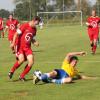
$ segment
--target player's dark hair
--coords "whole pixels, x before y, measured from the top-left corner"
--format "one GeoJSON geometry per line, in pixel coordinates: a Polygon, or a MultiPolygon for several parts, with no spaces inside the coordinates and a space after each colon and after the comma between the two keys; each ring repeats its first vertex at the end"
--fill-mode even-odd
{"type": "Polygon", "coordinates": [[[96,8],[92,9],[93,12],[94,10],[96,14],[96,9],[94,9],[96,8]]]}
{"type": "Polygon", "coordinates": [[[12,15],[13,17],[13,13],[10,13],[9,16],[12,15]]]}
{"type": "Polygon", "coordinates": [[[94,8],[91,10],[96,12],[96,9],[94,8]]]}
{"type": "Polygon", "coordinates": [[[35,21],[39,21],[40,23],[41,19],[39,16],[35,16],[34,19],[35,21]]]}
{"type": "Polygon", "coordinates": [[[70,63],[74,60],[78,60],[77,61],[79,60],[77,56],[72,56],[70,59],[69,63],[70,63]]]}

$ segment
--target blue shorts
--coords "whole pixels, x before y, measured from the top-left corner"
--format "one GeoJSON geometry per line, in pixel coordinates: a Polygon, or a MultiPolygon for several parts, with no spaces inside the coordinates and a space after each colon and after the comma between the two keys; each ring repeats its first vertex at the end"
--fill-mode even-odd
{"type": "Polygon", "coordinates": [[[57,73],[57,75],[55,79],[60,79],[69,77],[69,75],[62,69],[55,69],[54,71],[58,72],[57,73]]]}

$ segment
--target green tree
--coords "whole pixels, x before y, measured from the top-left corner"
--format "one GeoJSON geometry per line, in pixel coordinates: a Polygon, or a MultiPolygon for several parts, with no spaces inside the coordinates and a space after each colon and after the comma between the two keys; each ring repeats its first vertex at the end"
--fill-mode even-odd
{"type": "Polygon", "coordinates": [[[37,11],[44,11],[45,7],[44,9],[45,5],[44,7],[45,3],[45,0],[14,0],[14,2],[16,5],[16,9],[14,10],[15,16],[22,20],[22,19],[27,20],[31,19],[32,17],[36,15],[37,11]]]}
{"type": "Polygon", "coordinates": [[[20,3],[16,5],[16,9],[14,11],[14,15],[21,20],[29,20],[30,16],[29,18],[29,9],[26,8],[30,5],[26,2],[23,3],[20,3]]]}
{"type": "Polygon", "coordinates": [[[2,9],[0,11],[0,17],[4,18],[8,18],[8,17],[10,13],[8,10],[2,9]]]}
{"type": "Polygon", "coordinates": [[[74,4],[74,0],[57,0],[57,6],[56,6],[61,12],[64,8],[66,10],[72,9],[71,8],[74,4]],[[68,9],[66,9],[66,8],[67,8],[68,9]]]}

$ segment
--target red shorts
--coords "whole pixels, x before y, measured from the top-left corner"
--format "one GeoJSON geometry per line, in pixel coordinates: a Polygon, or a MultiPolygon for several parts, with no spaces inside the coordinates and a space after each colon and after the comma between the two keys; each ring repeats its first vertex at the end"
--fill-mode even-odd
{"type": "Polygon", "coordinates": [[[0,28],[0,31],[3,31],[3,28],[0,28]]]}
{"type": "Polygon", "coordinates": [[[8,35],[8,39],[9,41],[13,41],[13,38],[16,31],[9,31],[8,35]]]}
{"type": "Polygon", "coordinates": [[[95,40],[93,39],[98,40],[99,32],[99,30],[88,30],[88,34],[91,42],[92,41],[95,40]]]}
{"type": "Polygon", "coordinates": [[[10,35],[9,33],[8,38],[8,40],[10,41],[14,41],[13,40],[14,35],[10,35]]]}
{"type": "Polygon", "coordinates": [[[33,55],[32,49],[30,48],[25,48],[19,49],[16,45],[16,57],[17,57],[21,54],[23,54],[25,58],[26,59],[28,55],[33,55]]]}

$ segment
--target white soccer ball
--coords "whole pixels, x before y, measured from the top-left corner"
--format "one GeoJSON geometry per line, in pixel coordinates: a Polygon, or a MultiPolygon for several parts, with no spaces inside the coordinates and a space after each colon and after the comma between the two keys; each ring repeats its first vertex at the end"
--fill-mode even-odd
{"type": "Polygon", "coordinates": [[[39,80],[42,74],[43,73],[39,70],[36,70],[36,72],[35,70],[33,74],[39,78],[39,80]]]}

